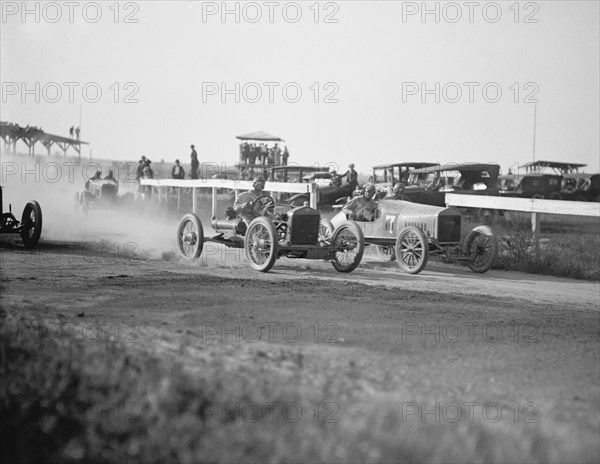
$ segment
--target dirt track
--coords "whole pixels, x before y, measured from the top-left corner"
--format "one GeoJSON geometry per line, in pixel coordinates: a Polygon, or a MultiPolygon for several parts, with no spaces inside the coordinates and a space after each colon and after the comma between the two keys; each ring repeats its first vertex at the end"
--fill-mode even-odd
{"type": "MultiPolygon", "coordinates": [[[[149,250],[118,235],[93,242],[43,239],[35,251],[25,251],[17,241],[1,241],[2,287],[2,308],[9,314],[2,334],[11,335],[11,322],[21,317],[69,326],[75,338],[91,337],[90,326],[100,327],[115,339],[163,357],[176,357],[192,371],[208,359],[220,359],[225,369],[234,369],[259,355],[274,360],[282,348],[302,357],[303,369],[317,375],[332,365],[351,365],[360,370],[363,406],[398,401],[418,402],[463,401],[506,405],[503,418],[510,427],[510,405],[518,404],[522,417],[532,413],[537,422],[523,426],[539,428],[562,451],[576,440],[586,452],[578,458],[597,453],[600,395],[598,380],[600,373],[599,325],[600,287],[597,283],[497,271],[478,276],[462,266],[431,262],[421,275],[407,276],[369,251],[358,269],[350,274],[338,274],[329,263],[312,261],[278,261],[270,273],[254,273],[239,251],[209,244],[201,260],[191,263],[179,260],[168,232],[176,230],[168,225],[159,230],[166,251],[149,250]],[[572,425],[572,432],[555,430],[556,421],[572,425]]],[[[328,398],[341,404],[344,399],[328,398]]]]}

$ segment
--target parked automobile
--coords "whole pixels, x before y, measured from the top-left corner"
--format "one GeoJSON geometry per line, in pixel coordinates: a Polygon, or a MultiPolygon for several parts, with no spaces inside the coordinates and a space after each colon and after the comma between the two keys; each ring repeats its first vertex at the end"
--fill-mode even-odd
{"type": "MultiPolygon", "coordinates": [[[[334,185],[325,185],[321,180],[327,178],[333,180],[329,168],[325,167],[305,166],[279,166],[271,168],[271,175],[270,179],[275,182],[303,182],[307,183],[316,181],[318,185],[317,198],[317,208],[331,206],[337,204],[340,199],[344,200],[353,194],[353,190],[348,184],[336,185],[332,182],[328,183],[334,185]]],[[[279,196],[278,200],[294,207],[302,206],[310,201],[310,197],[308,193],[300,193],[288,196],[283,194],[279,196]]]]}
{"type": "Polygon", "coordinates": [[[493,163],[464,163],[460,164],[452,163],[451,164],[430,166],[413,170],[409,177],[408,184],[397,193],[402,195],[402,199],[417,203],[435,206],[445,206],[445,193],[451,193],[485,195],[497,195],[499,190],[497,183],[500,170],[500,165],[493,163]],[[424,175],[426,182],[422,181],[424,175]]]}
{"type": "MultiPolygon", "coordinates": [[[[497,259],[498,251],[497,240],[489,226],[475,227],[469,234],[465,241],[461,243],[461,213],[455,209],[426,205],[398,200],[384,199],[379,201],[374,221],[354,221],[364,236],[365,244],[377,246],[379,254],[389,259],[395,259],[401,269],[410,274],[417,274],[425,268],[429,255],[435,254],[444,256],[448,260],[464,261],[473,272],[483,273],[491,269],[497,259]]],[[[341,211],[330,221],[336,233],[337,228],[348,222],[345,212],[341,211]]]]}
{"type": "MultiPolygon", "coordinates": [[[[435,166],[439,166],[439,163],[423,162],[405,162],[401,163],[394,163],[374,166],[371,181],[375,186],[378,192],[378,198],[382,198],[386,196],[391,195],[393,191],[393,187],[400,183],[407,185],[412,172],[417,169],[435,166]]],[[[426,182],[427,172],[419,175],[413,176],[412,181],[412,185],[420,185],[426,182]]]]}
{"type": "Polygon", "coordinates": [[[499,193],[502,196],[529,198],[541,198],[557,200],[561,199],[561,193],[563,176],[554,174],[533,173],[520,176],[512,174],[500,177],[500,188],[499,193]]]}
{"type": "Polygon", "coordinates": [[[361,261],[364,250],[364,240],[361,230],[355,223],[348,221],[338,227],[334,233],[329,222],[321,219],[319,212],[307,206],[295,207],[283,213],[275,214],[273,197],[263,195],[254,201],[254,214],[259,216],[248,225],[229,208],[226,212],[224,220],[213,217],[211,225],[218,235],[205,239],[203,225],[196,214],[187,214],[181,219],[177,231],[177,246],[180,254],[186,258],[195,259],[200,258],[205,242],[216,242],[228,247],[244,249],[252,267],[261,272],[268,272],[279,257],[306,259],[321,259],[331,261],[334,268],[340,272],[352,272],[361,261]],[[267,210],[273,218],[265,217],[267,210]]]}
{"type": "Polygon", "coordinates": [[[0,210],[2,213],[0,224],[0,234],[20,234],[23,244],[28,248],[34,248],[37,244],[40,238],[42,229],[42,213],[41,208],[38,202],[33,200],[26,203],[22,214],[21,221],[17,220],[12,211],[12,205],[9,205],[9,212],[4,212],[3,207],[3,198],[2,191],[3,187],[0,186],[0,210]]]}

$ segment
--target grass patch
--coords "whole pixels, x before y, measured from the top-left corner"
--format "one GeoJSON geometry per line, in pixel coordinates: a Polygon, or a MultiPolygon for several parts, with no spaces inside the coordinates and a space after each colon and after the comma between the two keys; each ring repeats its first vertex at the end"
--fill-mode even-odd
{"type": "MultiPolygon", "coordinates": [[[[494,217],[489,223],[499,240],[499,258],[494,268],[499,269],[519,271],[530,273],[596,281],[600,281],[600,219],[596,218],[543,215],[541,222],[541,231],[538,242],[534,239],[531,229],[531,218],[529,214],[523,213],[507,212],[504,217],[494,217]]],[[[465,221],[465,227],[473,227],[478,224],[475,219],[465,221]]]]}
{"type": "MultiPolygon", "coordinates": [[[[214,363],[201,363],[191,371],[174,359],[159,359],[142,351],[109,341],[93,344],[74,341],[65,336],[43,341],[20,332],[1,337],[0,432],[2,436],[0,459],[4,462],[426,462],[594,462],[598,450],[595,425],[562,419],[559,426],[555,419],[541,417],[533,424],[507,422],[489,423],[463,417],[456,422],[440,421],[431,416],[425,421],[403,417],[401,400],[420,398],[421,390],[409,381],[410,392],[373,392],[373,388],[363,388],[369,381],[355,363],[339,362],[327,369],[312,370],[304,366],[303,353],[278,346],[269,352],[257,350],[240,366],[228,369],[221,356],[215,356],[214,363]],[[268,403],[283,405],[297,404],[302,410],[302,417],[296,421],[292,410],[286,417],[279,406],[273,406],[273,416],[245,407],[250,404],[263,405],[268,403]],[[315,418],[314,399],[331,400],[315,418]],[[310,389],[303,379],[310,379],[310,389]]],[[[213,347],[217,355],[228,349],[227,344],[213,347]]],[[[20,321],[23,326],[32,322],[20,321]]]]}

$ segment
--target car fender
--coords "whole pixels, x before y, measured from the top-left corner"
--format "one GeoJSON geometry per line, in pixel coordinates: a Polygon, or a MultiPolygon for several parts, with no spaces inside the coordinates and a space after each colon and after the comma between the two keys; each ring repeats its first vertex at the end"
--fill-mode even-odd
{"type": "MultiPolygon", "coordinates": [[[[490,227],[485,225],[475,227],[471,232],[471,233],[475,232],[480,233],[487,236],[494,237],[494,235],[490,227]]],[[[467,244],[465,239],[465,241],[462,245],[462,250],[463,254],[467,254],[467,250],[466,248],[467,244]]]]}

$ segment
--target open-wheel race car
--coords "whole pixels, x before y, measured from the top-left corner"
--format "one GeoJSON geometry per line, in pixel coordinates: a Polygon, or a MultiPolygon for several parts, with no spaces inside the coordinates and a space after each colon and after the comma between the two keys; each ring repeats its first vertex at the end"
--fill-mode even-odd
{"type": "MultiPolygon", "coordinates": [[[[0,224],[0,233],[5,234],[20,234],[22,240],[26,248],[31,248],[35,247],[39,240],[42,228],[42,215],[41,208],[37,201],[30,201],[25,205],[20,223],[12,213],[12,208],[9,204],[9,213],[2,212],[2,216],[0,224]]],[[[1,211],[3,211],[2,188],[0,188],[0,205],[1,211]]]]}
{"type": "Polygon", "coordinates": [[[280,257],[331,261],[334,268],[340,272],[352,272],[361,261],[365,246],[362,231],[354,222],[346,221],[334,231],[329,221],[321,219],[319,211],[307,206],[293,207],[282,213],[275,214],[275,202],[271,196],[263,195],[253,201],[253,214],[257,217],[248,225],[229,207],[223,220],[212,217],[211,226],[218,234],[212,237],[205,237],[203,226],[198,216],[191,213],[184,216],[180,221],[177,232],[177,245],[179,253],[186,258],[195,259],[201,257],[204,242],[215,242],[230,247],[244,249],[253,269],[263,272],[268,272],[280,257]]]}
{"type": "MultiPolygon", "coordinates": [[[[374,221],[354,221],[361,229],[366,244],[377,246],[378,254],[388,260],[396,260],[400,268],[409,274],[417,274],[425,268],[429,255],[440,255],[447,261],[464,261],[471,270],[477,273],[483,273],[491,269],[495,262],[498,254],[498,246],[496,237],[488,226],[475,227],[468,235],[465,241],[461,244],[461,213],[455,209],[420,204],[399,200],[384,199],[379,201],[374,221]]],[[[331,220],[336,232],[340,224],[347,223],[346,212],[342,211],[331,220]]]]}
{"type": "Polygon", "coordinates": [[[121,196],[118,195],[119,187],[118,180],[106,178],[102,179],[92,178],[85,183],[85,190],[80,193],[75,193],[74,202],[76,210],[80,210],[86,215],[90,209],[113,209],[116,207],[133,201],[133,194],[129,193],[121,196]]]}

